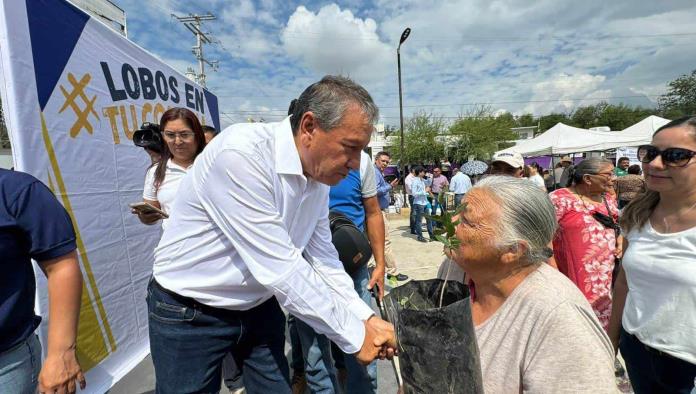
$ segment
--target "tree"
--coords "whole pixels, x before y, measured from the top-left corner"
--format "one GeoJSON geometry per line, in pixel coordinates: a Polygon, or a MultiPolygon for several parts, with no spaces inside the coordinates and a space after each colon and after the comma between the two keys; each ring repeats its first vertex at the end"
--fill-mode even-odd
{"type": "Polygon", "coordinates": [[[553,113],[548,115],[542,116],[538,119],[540,126],[539,132],[544,132],[558,123],[561,122],[565,124],[571,124],[572,122],[570,118],[567,114],[557,113],[553,113]]]}
{"type": "Polygon", "coordinates": [[[532,114],[524,114],[522,115],[517,117],[515,121],[517,127],[535,126],[537,125],[537,121],[532,114]]]}
{"type": "Polygon", "coordinates": [[[569,125],[582,128],[598,127],[598,122],[603,113],[609,105],[605,102],[602,102],[595,105],[591,105],[579,107],[575,110],[570,118],[570,122],[569,125]]]}
{"type": "Polygon", "coordinates": [[[399,132],[400,130],[398,127],[390,125],[386,125],[384,129],[385,137],[387,137],[394,134],[399,132]]]}
{"type": "Polygon", "coordinates": [[[658,99],[658,107],[662,115],[671,119],[682,116],[689,115],[696,113],[696,70],[693,70],[690,75],[686,74],[679,77],[668,84],[668,91],[658,99]]]}
{"type": "Polygon", "coordinates": [[[640,107],[630,107],[624,104],[620,104],[616,105],[607,105],[604,110],[600,115],[597,121],[597,126],[609,126],[613,130],[622,130],[638,122],[648,116],[655,113],[656,111],[640,107]]]}
{"type": "Polygon", "coordinates": [[[445,125],[442,118],[421,111],[406,121],[404,132],[404,148],[403,161],[400,150],[400,135],[394,132],[396,149],[392,153],[393,158],[403,164],[421,164],[434,163],[440,160],[444,155],[444,145],[441,140],[443,134],[445,130],[445,125]]]}
{"type": "Polygon", "coordinates": [[[481,159],[488,159],[492,154],[500,149],[500,143],[515,140],[517,137],[510,129],[516,125],[514,119],[511,114],[507,113],[494,116],[490,107],[484,106],[475,108],[465,115],[460,116],[449,128],[449,133],[454,142],[454,150],[450,157],[456,161],[465,161],[471,156],[481,159]]]}

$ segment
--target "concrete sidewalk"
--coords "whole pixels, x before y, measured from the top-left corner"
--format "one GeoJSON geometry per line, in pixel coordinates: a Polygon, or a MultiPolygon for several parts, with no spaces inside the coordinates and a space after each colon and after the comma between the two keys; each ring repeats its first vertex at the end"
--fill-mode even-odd
{"type": "MultiPolygon", "coordinates": [[[[438,242],[424,243],[416,241],[415,236],[410,234],[408,216],[390,215],[391,237],[393,251],[398,263],[399,271],[413,279],[430,279],[436,276],[439,265],[443,259],[442,244],[438,242]]],[[[153,393],[155,385],[154,372],[152,362],[149,356],[113,387],[108,393],[115,394],[138,394],[153,393]]],[[[396,380],[390,361],[378,361],[378,382],[380,394],[393,394],[397,392],[396,380]]],[[[286,340],[286,354],[289,354],[289,345],[286,340]]],[[[226,393],[227,389],[223,387],[221,392],[226,393]]],[[[408,215],[406,210],[403,215],[408,215]]]]}

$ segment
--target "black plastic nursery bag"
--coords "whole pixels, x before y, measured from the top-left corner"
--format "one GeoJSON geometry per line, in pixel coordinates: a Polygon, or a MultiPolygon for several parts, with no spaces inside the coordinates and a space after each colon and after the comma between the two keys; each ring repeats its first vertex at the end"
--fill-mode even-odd
{"type": "Polygon", "coordinates": [[[478,348],[472,321],[468,287],[457,281],[447,281],[441,308],[438,308],[444,280],[434,279],[421,281],[414,280],[393,289],[384,299],[384,304],[389,321],[393,323],[395,327],[399,352],[400,371],[404,382],[403,390],[404,394],[421,393],[428,394],[483,393],[483,388],[478,348]]]}

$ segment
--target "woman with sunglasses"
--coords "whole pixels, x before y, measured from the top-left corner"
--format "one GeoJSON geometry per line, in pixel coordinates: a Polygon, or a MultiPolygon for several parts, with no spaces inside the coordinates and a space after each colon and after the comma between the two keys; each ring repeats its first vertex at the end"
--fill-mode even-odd
{"type": "Polygon", "coordinates": [[[691,393],[695,386],[696,372],[696,157],[696,116],[675,119],[656,131],[651,144],[639,147],[638,154],[645,176],[647,192],[631,201],[622,212],[621,225],[625,233],[626,250],[616,283],[609,334],[615,349],[620,348],[635,393],[691,393]]]}
{"type": "Polygon", "coordinates": [[[611,311],[611,295],[612,273],[616,258],[622,253],[617,246],[617,228],[618,210],[616,200],[608,191],[613,188],[615,179],[613,163],[603,158],[588,158],[570,169],[567,188],[558,189],[549,195],[555,208],[559,229],[553,241],[554,256],[559,270],[574,282],[588,300],[604,329],[607,330],[611,311]]]}
{"type": "MultiPolygon", "coordinates": [[[[160,209],[166,213],[169,213],[178,189],[179,183],[193,163],[196,157],[205,147],[205,136],[197,116],[191,111],[185,108],[176,107],[168,110],[162,115],[160,122],[164,142],[160,160],[147,171],[143,194],[143,201],[160,209]]],[[[132,210],[139,218],[142,223],[150,225],[165,217],[156,212],[145,213],[139,210],[132,210]]]]}

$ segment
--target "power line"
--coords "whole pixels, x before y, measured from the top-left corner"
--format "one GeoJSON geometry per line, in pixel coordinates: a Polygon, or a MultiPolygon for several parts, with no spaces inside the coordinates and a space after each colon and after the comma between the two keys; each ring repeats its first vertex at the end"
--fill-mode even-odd
{"type": "Polygon", "coordinates": [[[196,38],[196,45],[192,48],[199,65],[199,72],[196,76],[196,82],[200,85],[205,88],[206,86],[205,64],[208,64],[214,72],[218,67],[218,61],[210,61],[205,58],[203,54],[203,44],[211,44],[212,41],[206,34],[201,31],[201,21],[207,21],[216,19],[216,17],[210,13],[205,15],[191,14],[187,17],[181,17],[171,14],[171,16],[177,19],[186,26],[186,27],[196,38]]]}
{"type": "MultiPolygon", "coordinates": [[[[696,35],[696,32],[678,32],[674,33],[640,34],[634,34],[598,35],[594,36],[584,35],[576,35],[567,37],[563,36],[538,37],[500,36],[492,36],[488,37],[461,35],[463,36],[437,36],[412,38],[413,41],[427,42],[444,41],[483,41],[487,42],[492,41],[516,42],[531,41],[568,41],[574,39],[582,38],[588,40],[630,39],[635,38],[687,37],[696,35]]],[[[297,37],[303,39],[310,37],[326,38],[326,33],[320,32],[287,30],[281,33],[283,37],[297,37]]],[[[379,37],[352,35],[330,35],[331,39],[344,41],[382,41],[379,37]]]]}
{"type": "MultiPolygon", "coordinates": [[[[630,96],[593,97],[579,98],[563,98],[543,100],[521,100],[501,101],[479,102],[460,103],[438,104],[424,104],[404,105],[403,108],[420,108],[441,107],[464,106],[496,105],[501,104],[516,104],[539,103],[543,103],[566,102],[571,101],[575,102],[586,101],[599,101],[634,98],[656,97],[660,97],[660,95],[634,95],[630,96]]],[[[269,109],[267,110],[247,110],[227,111],[227,113],[236,113],[243,114],[247,113],[258,114],[267,114],[271,115],[274,113],[287,114],[287,109],[269,109]]],[[[395,109],[399,106],[380,106],[380,109],[395,109]]]]}

